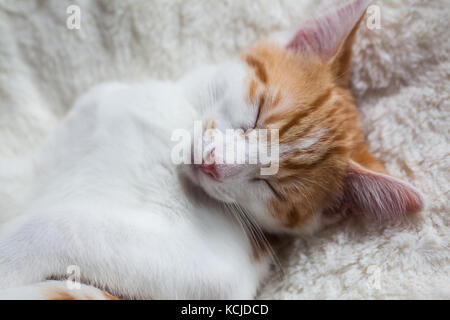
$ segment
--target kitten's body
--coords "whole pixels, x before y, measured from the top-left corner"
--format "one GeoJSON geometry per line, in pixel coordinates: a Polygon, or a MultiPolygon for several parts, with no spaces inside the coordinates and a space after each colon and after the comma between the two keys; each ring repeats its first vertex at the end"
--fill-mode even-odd
{"type": "Polygon", "coordinates": [[[151,82],[144,84],[108,84],[97,87],[79,99],[67,117],[44,145],[31,156],[10,167],[3,161],[2,181],[27,180],[26,190],[22,189],[20,200],[6,208],[19,216],[0,229],[0,289],[26,286],[0,292],[1,297],[36,298],[105,297],[100,291],[88,286],[78,291],[69,291],[59,282],[39,283],[45,280],[66,278],[75,265],[83,282],[124,298],[253,298],[262,279],[270,268],[270,249],[266,243],[259,244],[262,231],[277,234],[299,234],[316,230],[321,226],[351,214],[393,215],[419,211],[423,205],[420,193],[411,186],[387,175],[381,163],[371,155],[365,143],[360,122],[348,85],[352,39],[369,1],[357,0],[333,13],[303,26],[288,44],[264,43],[251,48],[240,58],[221,65],[201,68],[175,83],[151,82]],[[238,164],[218,161],[225,158],[218,140],[211,139],[219,130],[244,129],[236,138],[250,145],[250,134],[258,129],[278,129],[280,141],[280,158],[273,160],[280,169],[270,176],[262,175],[262,164],[238,164]],[[174,143],[171,139],[176,128],[192,130],[194,120],[201,120],[205,131],[198,138],[208,144],[198,165],[175,165],[172,156],[174,143]]]}
{"type": "Polygon", "coordinates": [[[34,157],[33,184],[25,208],[26,221],[10,228],[0,241],[0,287],[4,288],[36,282],[51,278],[66,278],[68,265],[79,266],[82,280],[126,298],[253,298],[260,279],[268,270],[267,259],[253,259],[251,243],[234,219],[224,209],[186,181],[171,162],[171,134],[174,129],[188,127],[198,116],[198,110],[186,99],[179,84],[153,82],[141,85],[106,84],[92,90],[78,101],[62,125],[34,157]]]}

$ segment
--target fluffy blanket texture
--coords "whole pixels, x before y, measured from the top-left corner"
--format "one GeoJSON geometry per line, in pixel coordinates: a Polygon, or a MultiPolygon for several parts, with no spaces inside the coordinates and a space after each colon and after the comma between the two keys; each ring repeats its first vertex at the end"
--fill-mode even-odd
{"type": "MultiPolygon", "coordinates": [[[[353,89],[372,151],[380,157],[392,174],[407,180],[424,192],[427,204],[423,214],[407,221],[383,223],[355,218],[323,231],[315,236],[295,240],[278,253],[283,272],[276,270],[260,291],[259,298],[293,299],[402,298],[450,298],[449,214],[450,158],[449,130],[450,120],[450,59],[450,7],[447,0],[396,0],[379,3],[381,28],[371,30],[363,23],[358,33],[354,49],[353,72],[353,89]]],[[[77,96],[96,83],[113,80],[137,81],[150,77],[172,80],[201,63],[220,61],[233,55],[254,41],[274,32],[288,28],[341,1],[331,0],[263,0],[241,1],[236,0],[110,1],[78,0],[31,1],[3,0],[0,4],[0,153],[5,156],[27,153],[42,142],[69,109],[77,96]],[[81,28],[72,30],[66,28],[67,6],[77,4],[81,9],[81,28]]],[[[10,188],[11,197],[20,197],[10,188]]]]}

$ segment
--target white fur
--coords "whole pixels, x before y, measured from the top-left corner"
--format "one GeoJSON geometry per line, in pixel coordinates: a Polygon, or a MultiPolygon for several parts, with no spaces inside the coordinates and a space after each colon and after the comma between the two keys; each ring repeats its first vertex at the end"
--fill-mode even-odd
{"type": "MultiPolygon", "coordinates": [[[[127,298],[254,298],[260,280],[268,270],[268,260],[254,261],[251,246],[246,234],[230,214],[217,202],[207,197],[180,173],[170,159],[171,134],[174,129],[188,127],[199,115],[198,111],[183,93],[185,89],[176,83],[151,82],[142,84],[127,85],[115,83],[98,86],[80,98],[67,117],[41,148],[31,155],[25,173],[32,175],[19,219],[3,230],[0,240],[0,289],[30,284],[52,278],[66,278],[69,265],[79,266],[82,281],[107,289],[112,293],[127,298]]],[[[212,184],[201,180],[207,176],[200,171],[198,180],[202,187],[207,188],[212,184]]],[[[211,80],[201,71],[199,79],[211,80]]]]}
{"type": "MultiPolygon", "coordinates": [[[[286,275],[282,280],[276,272],[261,290],[260,297],[291,299],[358,298],[450,298],[449,273],[448,192],[449,188],[448,105],[449,87],[446,83],[449,67],[448,17],[450,8],[446,0],[378,1],[381,9],[381,30],[360,29],[356,42],[353,69],[353,87],[371,148],[386,164],[390,172],[411,182],[427,193],[428,206],[418,224],[374,226],[358,221],[327,230],[316,237],[295,241],[280,258],[286,275]],[[379,286],[372,285],[377,278],[379,286]]],[[[141,80],[149,75],[160,78],[176,78],[195,66],[235,55],[238,50],[273,31],[282,30],[329,8],[337,2],[333,0],[278,1],[260,0],[227,2],[203,0],[175,0],[169,8],[165,1],[122,1],[108,2],[108,14],[93,1],[70,1],[80,5],[82,12],[81,30],[64,30],[67,2],[58,0],[42,2],[32,1],[6,1],[0,3],[0,46],[2,50],[0,80],[1,96],[0,154],[8,156],[26,154],[38,146],[46,135],[53,130],[77,96],[103,79],[141,80]]],[[[27,179],[9,178],[0,182],[0,219],[19,206],[29,185],[27,179]]],[[[0,171],[10,170],[1,162],[0,171]]]]}

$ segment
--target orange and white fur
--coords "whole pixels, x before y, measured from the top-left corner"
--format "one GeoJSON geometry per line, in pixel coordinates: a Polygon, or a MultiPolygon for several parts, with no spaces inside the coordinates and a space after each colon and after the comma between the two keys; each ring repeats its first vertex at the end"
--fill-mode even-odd
{"type": "Polygon", "coordinates": [[[260,283],[270,270],[272,259],[266,236],[311,233],[323,226],[354,214],[395,217],[422,210],[423,202],[421,194],[409,184],[388,175],[383,166],[368,150],[354,101],[349,90],[351,47],[355,33],[370,1],[357,0],[314,20],[303,23],[288,39],[285,33],[273,40],[256,44],[234,60],[215,66],[205,66],[174,83],[155,81],[139,84],[110,83],[98,86],[79,98],[66,118],[43,146],[28,158],[12,161],[2,160],[0,174],[29,179],[28,189],[23,191],[23,203],[11,209],[17,216],[0,227],[0,297],[26,299],[112,299],[116,297],[132,299],[203,298],[254,298],[260,283]],[[172,132],[179,128],[192,128],[193,120],[203,119],[204,129],[242,129],[247,133],[260,128],[279,129],[280,153],[279,172],[272,176],[260,176],[258,165],[209,164],[205,165],[174,165],[171,160],[172,132]],[[82,285],[78,290],[66,287],[67,268],[72,265],[79,267],[82,285]]]}

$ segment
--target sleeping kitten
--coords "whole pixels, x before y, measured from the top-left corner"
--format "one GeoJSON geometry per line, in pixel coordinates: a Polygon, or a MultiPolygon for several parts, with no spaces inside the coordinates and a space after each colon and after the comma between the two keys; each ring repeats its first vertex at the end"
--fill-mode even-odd
{"type": "Polygon", "coordinates": [[[268,274],[272,260],[270,246],[264,239],[265,235],[300,234],[309,233],[351,214],[384,215],[390,216],[420,211],[423,205],[422,195],[412,186],[388,175],[383,166],[368,150],[355,105],[349,89],[349,70],[352,41],[369,1],[357,0],[302,26],[284,43],[279,40],[259,43],[245,51],[240,57],[220,65],[203,67],[174,83],[156,81],[140,84],[111,83],[98,86],[79,98],[60,126],[39,150],[19,163],[1,162],[3,180],[26,175],[29,182],[23,193],[23,204],[10,209],[21,214],[3,226],[0,241],[0,285],[2,298],[68,299],[112,299],[116,297],[132,299],[240,299],[254,298],[260,282],[268,274]],[[242,128],[241,139],[248,145],[251,133],[259,129],[277,129],[279,141],[278,171],[272,175],[261,175],[261,164],[236,164],[218,161],[226,158],[215,141],[205,134],[242,128]],[[201,119],[203,127],[202,142],[209,141],[200,163],[174,165],[171,156],[176,142],[171,139],[174,131],[181,128],[192,130],[194,121],[201,119]],[[76,290],[68,288],[64,280],[71,265],[79,267],[82,286],[76,290]]]}

